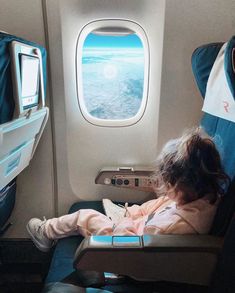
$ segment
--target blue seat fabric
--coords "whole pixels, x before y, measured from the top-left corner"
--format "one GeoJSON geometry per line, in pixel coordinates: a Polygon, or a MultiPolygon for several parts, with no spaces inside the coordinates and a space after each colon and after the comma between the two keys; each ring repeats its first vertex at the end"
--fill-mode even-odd
{"type": "Polygon", "coordinates": [[[224,43],[214,43],[212,44],[204,45],[198,48],[193,52],[191,61],[192,63],[192,69],[200,92],[203,98],[205,97],[207,83],[209,76],[211,70],[214,62],[223,44],[224,43]]]}
{"type": "Polygon", "coordinates": [[[227,229],[233,213],[234,213],[235,207],[234,179],[235,171],[235,148],[233,142],[235,142],[235,123],[219,118],[213,116],[209,114],[205,114],[201,122],[201,124],[209,135],[213,137],[221,156],[223,165],[225,170],[232,180],[232,184],[224,196],[218,208],[212,227],[211,234],[220,236],[224,235],[227,229]]]}

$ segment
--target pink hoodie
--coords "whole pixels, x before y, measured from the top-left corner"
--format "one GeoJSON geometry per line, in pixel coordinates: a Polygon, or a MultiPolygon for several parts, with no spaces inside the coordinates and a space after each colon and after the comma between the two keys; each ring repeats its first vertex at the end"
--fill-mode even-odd
{"type": "Polygon", "coordinates": [[[127,208],[127,217],[116,226],[113,233],[121,235],[124,230],[126,235],[128,231],[128,227],[133,226],[135,227],[135,234],[139,235],[148,234],[159,234],[157,233],[166,234],[204,234],[208,233],[211,227],[217,207],[217,203],[213,205],[209,203],[209,201],[205,199],[199,199],[178,207],[177,204],[166,196],[160,198],[148,201],[140,206],[136,205],[127,208]]]}
{"type": "Polygon", "coordinates": [[[166,196],[151,200],[141,205],[134,205],[130,207],[127,207],[127,215],[117,223],[114,223],[111,219],[95,210],[89,209],[83,209],[71,214],[47,220],[45,224],[45,235],[51,239],[56,239],[78,234],[85,236],[96,235],[118,235],[169,234],[207,234],[209,231],[217,208],[218,200],[216,204],[210,204],[206,198],[196,200],[178,207],[176,203],[166,196]]]}

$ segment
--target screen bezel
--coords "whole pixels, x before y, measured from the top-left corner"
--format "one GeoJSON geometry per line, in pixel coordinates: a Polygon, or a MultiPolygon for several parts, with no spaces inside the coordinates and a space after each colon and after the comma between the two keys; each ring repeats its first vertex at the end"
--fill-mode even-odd
{"type": "Polygon", "coordinates": [[[42,58],[40,49],[14,40],[11,44],[12,69],[13,90],[15,105],[14,118],[21,117],[27,115],[29,111],[36,111],[41,108],[45,106],[44,82],[43,77],[42,58]],[[38,83],[38,87],[37,85],[38,90],[36,94],[31,97],[34,102],[28,105],[24,106],[22,101],[26,98],[22,96],[22,81],[21,70],[22,66],[21,61],[21,55],[25,55],[29,57],[36,58],[39,60],[38,83]]]}

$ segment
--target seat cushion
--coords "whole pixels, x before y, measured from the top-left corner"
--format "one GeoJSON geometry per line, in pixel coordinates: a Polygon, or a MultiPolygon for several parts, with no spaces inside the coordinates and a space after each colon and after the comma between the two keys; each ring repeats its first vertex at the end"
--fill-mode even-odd
{"type": "MultiPolygon", "coordinates": [[[[83,240],[83,237],[78,235],[79,236],[74,236],[62,239],[57,242],[51,263],[50,267],[49,272],[46,279],[46,283],[53,282],[60,282],[74,271],[73,264],[73,260],[75,252],[77,248],[83,240]]],[[[69,213],[73,213],[80,209],[94,209],[100,212],[104,212],[101,201],[92,201],[90,202],[81,202],[73,204],[69,210],[69,213]]]]}

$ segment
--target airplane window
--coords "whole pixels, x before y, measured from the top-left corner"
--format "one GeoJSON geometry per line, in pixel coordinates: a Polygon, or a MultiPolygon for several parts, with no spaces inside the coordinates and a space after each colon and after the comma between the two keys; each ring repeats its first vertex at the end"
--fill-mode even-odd
{"type": "Polygon", "coordinates": [[[144,94],[145,72],[145,55],[146,55],[142,41],[139,36],[130,30],[125,33],[121,33],[115,32],[110,34],[100,31],[91,31],[85,38],[82,47],[81,56],[76,56],[80,59],[81,65],[81,78],[82,96],[80,91],[79,99],[82,99],[82,112],[86,111],[85,116],[89,118],[93,121],[102,121],[110,122],[127,121],[134,117],[138,116],[139,112],[143,110],[143,103],[145,104],[144,94]]]}

